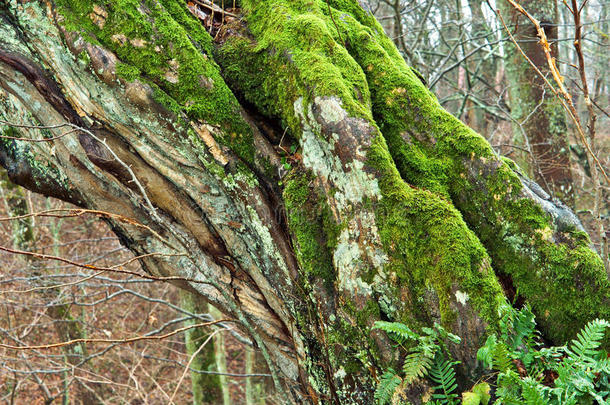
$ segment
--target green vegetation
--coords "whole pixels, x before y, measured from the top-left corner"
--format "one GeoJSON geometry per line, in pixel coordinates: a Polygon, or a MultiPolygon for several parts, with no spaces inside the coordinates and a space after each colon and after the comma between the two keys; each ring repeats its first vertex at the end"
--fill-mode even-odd
{"type": "Polygon", "coordinates": [[[404,396],[410,385],[419,379],[427,377],[436,384],[432,397],[433,403],[446,404],[456,404],[457,396],[454,391],[457,387],[455,370],[453,366],[459,362],[451,361],[445,342],[450,342],[456,344],[460,343],[460,338],[448,332],[438,324],[434,324],[434,328],[422,328],[423,335],[416,334],[404,324],[398,323],[377,321],[374,328],[383,330],[388,333],[389,337],[404,349],[407,343],[414,342],[415,346],[408,350],[409,354],[404,358],[401,376],[392,369],[388,369],[382,376],[375,392],[375,400],[381,405],[398,402],[404,396]]]}
{"type": "MultiPolygon", "coordinates": [[[[493,372],[485,379],[493,384],[480,383],[461,395],[463,405],[487,405],[492,398],[495,404],[509,405],[530,404],[540,405],[579,404],[606,404],[610,397],[610,357],[605,350],[600,349],[606,329],[610,329],[610,322],[597,319],[586,324],[569,346],[545,347],[540,342],[534,315],[528,307],[518,310],[504,305],[498,333],[491,334],[484,345],[479,349],[477,357],[485,369],[493,372]]],[[[459,396],[455,393],[457,386],[454,367],[457,363],[451,361],[443,342],[459,343],[459,337],[447,333],[437,325],[434,329],[422,329],[423,335],[416,334],[402,323],[377,322],[375,327],[384,331],[402,347],[406,342],[413,341],[417,343],[403,360],[402,373],[397,373],[392,369],[386,370],[379,381],[375,395],[377,403],[383,405],[403,395],[414,382],[426,378],[434,385],[431,400],[425,403],[457,404],[459,396]]]]}
{"type": "Polygon", "coordinates": [[[116,66],[116,75],[126,81],[140,80],[153,88],[156,101],[175,113],[184,113],[193,121],[221,127],[223,135],[217,141],[233,150],[238,156],[248,162],[252,162],[254,158],[254,149],[251,130],[247,123],[240,117],[240,105],[222,78],[212,55],[212,39],[205,29],[186,9],[185,4],[174,0],[153,1],[111,0],[96,2],[85,0],[59,0],[57,5],[66,29],[81,33],[84,40],[94,44],[100,44],[115,53],[121,62],[116,66]]]}
{"type": "Polygon", "coordinates": [[[330,293],[333,288],[335,277],[332,261],[332,251],[336,245],[339,229],[324,198],[321,190],[317,190],[314,184],[314,176],[310,173],[303,175],[289,175],[285,180],[284,197],[289,224],[294,233],[294,239],[298,246],[297,250],[297,258],[303,270],[307,276],[307,284],[313,283],[317,280],[321,280],[330,293]]]}
{"type": "Polygon", "coordinates": [[[484,245],[496,271],[509,276],[522,297],[528,301],[539,318],[546,336],[559,343],[575,336],[574,332],[595,317],[610,318],[610,285],[600,258],[590,247],[590,239],[569,222],[563,223],[562,213],[545,213],[539,204],[525,197],[526,192],[514,165],[507,164],[494,153],[488,142],[442,108],[436,99],[407,64],[375,20],[355,11],[358,7],[352,1],[331,1],[338,9],[321,8],[326,13],[334,13],[349,52],[366,76],[371,96],[373,116],[382,133],[393,161],[403,180],[417,190],[427,190],[457,209],[477,238],[469,250],[476,250],[479,243],[484,245]]]}
{"type": "MultiPolygon", "coordinates": [[[[303,9],[300,2],[271,1],[263,4],[244,1],[245,15],[251,35],[245,34],[228,39],[217,52],[217,58],[229,83],[260,110],[269,116],[279,118],[295,138],[301,138],[304,125],[315,125],[303,122],[295,107],[295,101],[302,99],[305,119],[309,108],[317,98],[334,96],[341,100],[341,106],[350,117],[364,119],[373,132],[367,154],[367,165],[379,175],[381,192],[380,204],[376,205],[376,221],[385,251],[390,258],[384,273],[396,275],[394,289],[409,287],[409,296],[419,297],[432,288],[440,297],[442,323],[447,326],[457,318],[449,308],[453,283],[464,289],[483,318],[493,326],[496,320],[497,306],[503,300],[501,289],[488,265],[489,260],[483,247],[468,227],[446,196],[439,196],[423,188],[411,187],[405,183],[396,169],[384,137],[379,133],[373,117],[369,86],[373,85],[349,48],[344,47],[341,38],[348,38],[346,32],[339,33],[330,16],[326,15],[327,5],[323,2],[310,3],[303,9]]],[[[425,317],[424,302],[400,302],[388,317],[407,322],[429,322],[425,317]]],[[[321,267],[316,263],[323,256],[300,252],[300,258],[315,257],[315,262],[304,267],[321,267]]],[[[376,272],[372,269],[362,280],[371,283],[376,272]]],[[[344,7],[356,7],[354,2],[345,2],[344,7]]],[[[360,17],[368,21],[374,20],[362,13],[360,17]]],[[[298,240],[306,239],[293,229],[298,240]]],[[[341,21],[348,20],[349,16],[341,15],[341,21]]],[[[393,298],[387,297],[386,302],[392,302],[393,298]]]]}
{"type": "MultiPolygon", "coordinates": [[[[558,342],[573,337],[574,331],[596,316],[610,317],[610,287],[600,259],[589,247],[591,241],[575,228],[565,227],[536,203],[525,197],[517,166],[499,158],[483,138],[445,111],[413,70],[409,68],[377,22],[353,1],[289,2],[244,3],[249,32],[229,39],[219,50],[218,58],[229,84],[268,116],[278,118],[296,139],[301,136],[303,122],[295,111],[295,101],[302,98],[305,112],[318,96],[338,96],[348,116],[364,119],[382,135],[373,134],[367,162],[380,176],[381,203],[377,206],[376,221],[384,247],[390,259],[386,274],[396,274],[402,285],[409,285],[413,296],[420,296],[431,284],[441,299],[443,325],[447,326],[454,317],[448,309],[450,279],[469,287],[467,292],[483,318],[493,326],[497,318],[495,305],[502,300],[493,297],[502,295],[492,272],[483,271],[483,279],[473,270],[487,267],[490,262],[495,270],[510,277],[521,296],[530,302],[547,336],[558,342]],[[582,286],[574,286],[574,279],[581,279],[582,286]]],[[[401,308],[400,314],[422,313],[414,302],[410,308],[401,308]]],[[[416,322],[412,315],[405,315],[404,322],[416,322]]]]}
{"type": "Polygon", "coordinates": [[[606,330],[610,328],[610,322],[598,319],[588,322],[569,346],[553,347],[543,347],[539,342],[533,313],[527,307],[520,311],[508,309],[502,321],[502,333],[498,335],[491,335],[484,346],[479,351],[478,358],[489,368],[497,372],[495,393],[498,404],[539,404],[543,405],[568,404],[606,404],[610,397],[610,360],[606,351],[600,349],[606,330]]]}

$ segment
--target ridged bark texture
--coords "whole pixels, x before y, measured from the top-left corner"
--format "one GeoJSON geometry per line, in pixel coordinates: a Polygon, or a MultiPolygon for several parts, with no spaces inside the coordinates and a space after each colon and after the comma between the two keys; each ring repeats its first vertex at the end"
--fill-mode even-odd
{"type": "MultiPolygon", "coordinates": [[[[1,0],[0,49],[1,117],[10,122],[56,125],[67,122],[86,128],[48,143],[1,141],[0,162],[18,184],[80,205],[119,214],[132,220],[107,219],[124,244],[137,254],[156,253],[141,260],[150,275],[187,277],[176,283],[208,301],[234,320],[266,358],[276,385],[288,402],[360,404],[371,403],[377,375],[388,366],[400,367],[402,355],[382,332],[370,329],[377,320],[401,321],[416,329],[438,322],[462,337],[462,344],[450,347],[455,358],[462,361],[461,379],[476,378],[475,353],[489,331],[496,329],[499,309],[507,302],[504,291],[517,291],[537,312],[545,336],[563,342],[588,320],[610,315],[609,285],[603,267],[575,215],[522,175],[514,163],[498,156],[484,139],[442,109],[435,98],[408,67],[376,21],[353,0],[241,0],[241,18],[225,24],[213,40],[180,0],[109,0],[98,3],[82,0],[18,3],[1,0]]],[[[71,128],[51,128],[43,131],[20,127],[20,136],[35,138],[60,134],[71,128]]],[[[407,394],[413,403],[422,402],[420,385],[407,394]]]]}

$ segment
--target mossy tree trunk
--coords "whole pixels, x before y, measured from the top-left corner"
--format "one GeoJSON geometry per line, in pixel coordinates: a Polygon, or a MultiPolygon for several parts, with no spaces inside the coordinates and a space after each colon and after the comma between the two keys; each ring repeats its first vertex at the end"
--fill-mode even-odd
{"type": "MultiPolygon", "coordinates": [[[[222,403],[223,393],[227,389],[226,382],[218,372],[216,356],[218,351],[215,346],[218,342],[210,335],[211,331],[199,328],[193,328],[185,332],[185,343],[188,355],[191,362],[191,382],[193,398],[193,405],[217,404],[222,403]],[[203,348],[200,346],[206,344],[203,348]]],[[[183,308],[194,314],[203,314],[207,313],[207,306],[204,301],[200,300],[199,296],[188,291],[181,291],[181,296],[183,308]]],[[[191,325],[201,323],[196,319],[187,322],[191,325]]]]}
{"type": "MultiPolygon", "coordinates": [[[[507,47],[508,61],[506,71],[508,82],[512,117],[520,128],[515,130],[519,137],[526,136],[532,155],[531,171],[536,180],[547,191],[572,206],[574,202],[573,181],[570,164],[570,153],[566,113],[559,100],[546,85],[544,78],[539,75],[513,44],[509,43],[507,47]]],[[[523,51],[548,80],[552,77],[543,48],[539,43],[536,27],[509,4],[508,0],[501,0],[499,5],[515,39],[523,51]]],[[[527,11],[539,20],[550,44],[553,57],[558,58],[558,30],[559,18],[556,0],[525,0],[520,3],[527,11]]]]}
{"type": "MultiPolygon", "coordinates": [[[[0,148],[0,161],[14,181],[40,193],[129,218],[106,217],[115,232],[136,255],[145,255],[141,264],[151,275],[185,277],[175,283],[217,307],[249,335],[268,363],[276,386],[292,402],[370,403],[377,375],[385,368],[400,365],[400,355],[384,334],[370,329],[377,319],[401,321],[416,329],[439,322],[464,339],[451,349],[455,358],[462,361],[464,378],[472,377],[476,349],[497,324],[498,309],[515,290],[534,307],[546,338],[563,342],[588,320],[610,316],[609,280],[577,218],[565,205],[554,202],[510,161],[499,157],[484,139],[446,112],[404,61],[372,16],[363,11],[356,0],[242,0],[239,19],[228,20],[213,39],[179,0],[132,0],[29,2],[0,0],[0,115],[11,123],[56,126],[66,122],[83,129],[42,144],[4,139],[0,148]]],[[[74,127],[52,127],[42,130],[23,127],[7,131],[28,138],[58,136],[74,127]]],[[[419,402],[415,389],[408,397],[419,402]]]]}
{"type": "MultiPolygon", "coordinates": [[[[245,384],[245,395],[246,405],[265,405],[266,403],[265,381],[260,377],[247,377],[245,384]]],[[[245,374],[251,374],[260,373],[261,370],[264,370],[264,362],[261,366],[259,357],[254,349],[248,347],[245,351],[245,374]]]]}

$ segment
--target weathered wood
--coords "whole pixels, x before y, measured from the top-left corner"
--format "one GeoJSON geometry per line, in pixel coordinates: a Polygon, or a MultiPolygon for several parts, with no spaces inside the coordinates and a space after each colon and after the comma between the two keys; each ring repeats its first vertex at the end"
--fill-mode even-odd
{"type": "MultiPolygon", "coordinates": [[[[223,311],[252,339],[269,364],[276,386],[290,402],[370,403],[378,373],[389,366],[400,367],[400,355],[382,332],[370,330],[376,319],[397,320],[418,328],[438,322],[464,339],[450,350],[463,363],[462,378],[472,377],[476,349],[488,330],[496,328],[499,308],[507,302],[495,271],[503,274],[503,282],[513,282],[543,317],[544,333],[557,340],[565,339],[587,320],[608,314],[608,278],[573,213],[548,199],[509,162],[498,157],[484,139],[445,112],[402,59],[374,19],[354,1],[242,1],[242,18],[220,28],[215,42],[183,3],[175,0],[111,1],[101,4],[69,0],[16,3],[0,0],[0,119],[14,124],[45,125],[47,130],[13,126],[6,132],[29,138],[58,137],[49,142],[0,141],[0,161],[14,181],[40,193],[56,196],[80,206],[120,214],[155,231],[113,218],[107,219],[124,244],[138,255],[155,254],[140,260],[151,275],[185,277],[179,284],[223,311]],[[567,325],[559,322],[577,311],[580,316],[567,325]],[[577,278],[582,290],[563,290],[577,278]]],[[[409,394],[413,402],[421,401],[422,385],[409,394]]]]}

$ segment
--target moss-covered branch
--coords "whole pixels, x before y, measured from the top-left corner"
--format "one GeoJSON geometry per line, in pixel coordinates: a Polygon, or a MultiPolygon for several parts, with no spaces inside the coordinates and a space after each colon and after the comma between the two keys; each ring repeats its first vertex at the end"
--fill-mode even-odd
{"type": "Polygon", "coordinates": [[[540,187],[525,178],[511,161],[499,157],[484,139],[445,111],[400,56],[390,41],[380,33],[380,27],[369,18],[360,17],[361,22],[342,12],[340,21],[350,44],[350,52],[366,72],[373,101],[373,111],[403,179],[414,186],[425,188],[451,200],[486,247],[493,260],[493,269],[510,277],[520,295],[532,305],[548,337],[562,343],[592,318],[610,316],[610,285],[600,260],[574,214],[562,203],[551,199],[540,187]]]}
{"type": "MultiPolygon", "coordinates": [[[[355,0],[242,0],[243,19],[222,28],[217,45],[180,0],[108,0],[98,3],[82,0],[61,0],[45,9],[38,3],[2,5],[12,18],[0,27],[0,85],[8,96],[0,105],[0,115],[7,120],[54,125],[70,120],[87,130],[46,143],[3,142],[0,146],[2,164],[27,164],[23,184],[31,185],[49,178],[62,182],[65,196],[77,196],[80,205],[121,214],[155,229],[155,235],[131,224],[110,221],[124,242],[137,254],[156,253],[142,261],[151,274],[183,276],[191,281],[179,284],[231,315],[264,353],[279,390],[287,387],[287,401],[353,403],[370,403],[378,370],[401,364],[401,357],[382,333],[370,329],[376,320],[401,321],[415,330],[438,322],[464,340],[450,350],[463,363],[462,378],[474,371],[475,349],[497,324],[499,308],[507,302],[496,273],[509,280],[537,311],[547,335],[561,341],[592,317],[608,315],[608,280],[576,218],[567,208],[549,199],[509,161],[499,158],[485,140],[447,113],[404,61],[371,15],[364,12],[355,0]],[[123,166],[129,167],[144,188],[151,205],[146,203],[123,166]],[[27,32],[28,46],[20,42],[21,32],[27,32]],[[284,168],[276,150],[291,164],[284,168]],[[284,135],[267,137],[274,130],[284,135]]],[[[421,390],[407,394],[413,402],[421,401],[421,390]]],[[[32,128],[23,136],[40,137],[32,128]]]]}

